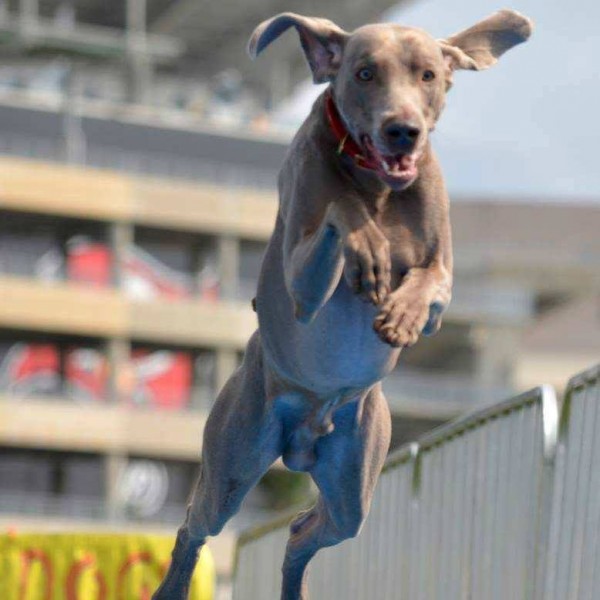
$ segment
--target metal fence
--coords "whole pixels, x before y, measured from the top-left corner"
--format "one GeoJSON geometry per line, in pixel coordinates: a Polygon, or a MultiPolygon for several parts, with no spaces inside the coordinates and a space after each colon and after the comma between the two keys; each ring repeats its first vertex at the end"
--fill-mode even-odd
{"type": "MultiPolygon", "coordinates": [[[[358,538],[321,552],[312,563],[310,578],[311,600],[342,598],[361,600],[575,600],[593,600],[600,583],[600,366],[573,378],[568,386],[560,419],[553,389],[545,386],[461,419],[435,431],[389,457],[381,477],[366,525],[358,538]]],[[[234,588],[234,600],[260,600],[279,597],[280,569],[288,535],[286,522],[281,521],[244,534],[239,542],[234,588]]]]}
{"type": "Polygon", "coordinates": [[[567,387],[561,415],[560,432],[556,456],[551,518],[544,576],[543,600],[592,600],[599,597],[600,587],[600,364],[594,368],[572,378],[567,387]]]}

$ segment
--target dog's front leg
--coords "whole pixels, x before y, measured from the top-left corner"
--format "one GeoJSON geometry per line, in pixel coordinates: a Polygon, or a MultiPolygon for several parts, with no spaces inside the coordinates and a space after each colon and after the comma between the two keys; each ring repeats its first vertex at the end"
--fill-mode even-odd
{"type": "Polygon", "coordinates": [[[307,236],[299,242],[293,251],[286,272],[286,279],[288,290],[294,302],[295,316],[301,322],[310,322],[332,294],[339,281],[343,267],[343,257],[341,237],[337,229],[325,219],[314,234],[307,236]]]}
{"type": "Polygon", "coordinates": [[[396,347],[412,346],[417,340],[421,332],[427,335],[432,335],[440,328],[441,316],[450,301],[450,279],[444,269],[413,268],[408,271],[401,286],[389,295],[383,303],[374,323],[374,328],[384,342],[396,347]]]}
{"type": "Polygon", "coordinates": [[[379,304],[389,292],[391,265],[389,243],[360,200],[347,199],[343,201],[330,203],[320,224],[315,232],[307,234],[299,240],[290,252],[286,267],[286,281],[288,289],[294,301],[296,318],[303,322],[310,322],[331,296],[338,284],[342,273],[353,291],[374,304],[379,304]]]}
{"type": "Polygon", "coordinates": [[[441,323],[441,317],[450,302],[452,282],[452,257],[449,226],[444,241],[430,263],[424,267],[417,267],[409,269],[398,288],[388,295],[382,304],[374,323],[374,329],[384,342],[397,347],[414,345],[420,333],[431,336],[439,330],[441,323]]]}

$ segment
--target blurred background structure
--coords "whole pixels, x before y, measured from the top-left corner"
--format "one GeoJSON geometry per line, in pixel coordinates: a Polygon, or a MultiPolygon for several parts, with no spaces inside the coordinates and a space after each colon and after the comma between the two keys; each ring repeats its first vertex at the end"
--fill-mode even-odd
{"type": "MultiPolygon", "coordinates": [[[[256,325],[251,307],[262,254],[276,216],[276,173],[292,132],[311,105],[306,66],[293,33],[253,65],[245,55],[246,40],[257,22],[285,9],[329,17],[348,29],[380,18],[390,4],[377,1],[207,2],[192,0],[5,0],[0,3],[0,524],[34,528],[175,530],[197,471],[203,424],[217,392],[241,358],[246,340],[256,325]]],[[[594,363],[600,354],[600,175],[582,141],[582,128],[557,123],[565,97],[539,58],[563,68],[546,55],[568,16],[535,1],[515,3],[538,20],[540,43],[514,50],[492,74],[458,75],[447,114],[435,136],[451,191],[456,271],[455,297],[439,334],[404,352],[400,366],[385,384],[394,420],[394,446],[448,419],[544,381],[561,386],[570,374],[594,363]]],[[[268,475],[214,551],[221,577],[229,573],[231,532],[304,496],[306,482],[277,471],[268,475]]],[[[487,1],[457,11],[426,0],[395,8],[385,18],[441,28],[439,36],[467,26],[498,7],[487,1]]],[[[564,65],[573,104],[580,113],[578,90],[586,89],[591,104],[598,90],[585,88],[588,73],[564,65]]],[[[580,61],[586,61],[580,28],[580,61]]]]}

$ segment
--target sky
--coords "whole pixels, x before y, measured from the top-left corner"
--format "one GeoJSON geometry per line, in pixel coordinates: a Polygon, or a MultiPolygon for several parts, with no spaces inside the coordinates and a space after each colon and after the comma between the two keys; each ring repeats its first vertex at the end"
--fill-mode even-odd
{"type": "MultiPolygon", "coordinates": [[[[457,3],[444,3],[433,0],[415,0],[406,6],[390,9],[381,19],[424,28],[436,37],[445,37],[463,29],[501,8],[513,8],[533,19],[535,26],[534,34],[528,42],[510,50],[491,69],[481,72],[457,72],[447,99],[447,106],[432,137],[433,146],[439,155],[451,196],[463,199],[508,198],[561,202],[592,202],[600,204],[600,170],[598,145],[600,137],[600,4],[590,0],[580,0],[570,3],[563,0],[514,0],[508,5],[499,4],[497,0],[461,0],[457,3]]],[[[279,108],[275,116],[283,123],[296,124],[303,119],[320,90],[307,79],[290,99],[279,108]]]]}

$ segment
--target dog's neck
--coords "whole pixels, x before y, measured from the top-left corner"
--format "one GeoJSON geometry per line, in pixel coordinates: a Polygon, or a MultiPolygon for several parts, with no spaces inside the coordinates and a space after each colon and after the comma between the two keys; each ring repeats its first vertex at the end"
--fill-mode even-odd
{"type": "Polygon", "coordinates": [[[426,174],[427,166],[431,159],[431,150],[429,140],[418,162],[419,168],[419,174],[414,182],[407,188],[401,191],[394,190],[381,180],[373,170],[368,168],[362,168],[353,153],[344,152],[344,146],[340,144],[340,133],[332,128],[327,109],[327,96],[331,93],[329,87],[324,93],[319,96],[313,105],[312,114],[316,128],[314,132],[321,142],[320,147],[326,161],[334,164],[341,175],[352,180],[355,188],[362,191],[365,201],[369,204],[380,205],[392,197],[400,199],[406,196],[415,197],[421,187],[422,179],[426,174]]]}

